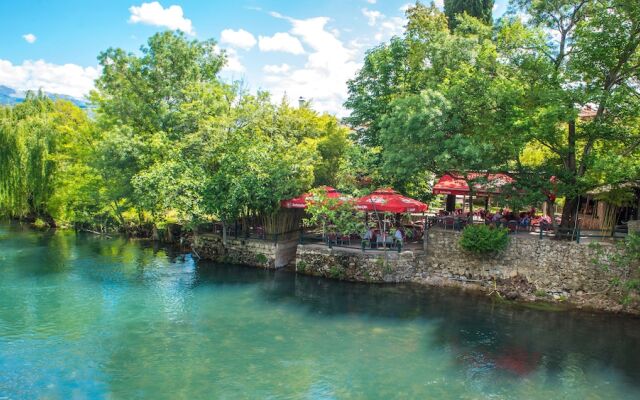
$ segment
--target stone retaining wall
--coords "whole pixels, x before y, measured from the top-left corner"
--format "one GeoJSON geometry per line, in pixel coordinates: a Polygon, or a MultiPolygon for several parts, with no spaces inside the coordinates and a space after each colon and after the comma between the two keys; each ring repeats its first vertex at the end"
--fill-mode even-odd
{"type": "MultiPolygon", "coordinates": [[[[598,256],[593,248],[586,244],[542,239],[532,236],[512,236],[507,251],[496,257],[480,257],[466,252],[458,246],[460,232],[433,230],[428,235],[425,252],[365,252],[335,248],[329,249],[321,245],[299,245],[296,260],[296,270],[301,273],[348,280],[374,282],[413,282],[441,286],[456,286],[490,292],[496,290],[510,298],[529,300],[540,299],[562,301],[567,300],[575,304],[604,309],[617,310],[621,309],[611,285],[616,275],[595,265],[593,261],[598,256]]],[[[601,244],[604,252],[613,251],[613,245],[601,244]]]]}
{"type": "Polygon", "coordinates": [[[380,282],[405,282],[410,281],[421,271],[426,270],[426,260],[423,252],[406,251],[399,253],[392,250],[385,252],[378,251],[372,252],[365,252],[355,249],[335,248],[331,249],[321,244],[311,244],[305,245],[299,244],[297,251],[295,268],[297,272],[313,275],[353,281],[380,282]]]}
{"type": "MultiPolygon", "coordinates": [[[[278,268],[295,263],[296,272],[337,279],[368,282],[412,282],[441,286],[454,286],[490,292],[496,290],[512,299],[570,301],[575,304],[602,309],[617,310],[621,308],[617,300],[617,293],[611,284],[616,275],[595,265],[593,261],[599,255],[590,245],[572,242],[558,241],[523,235],[511,236],[507,250],[496,257],[482,257],[466,252],[459,247],[459,232],[434,229],[428,233],[424,250],[402,251],[365,251],[335,247],[331,249],[322,244],[299,244],[295,239],[277,243],[252,239],[228,239],[225,247],[219,234],[200,234],[195,236],[193,247],[199,256],[219,262],[249,265],[264,268],[278,268]]],[[[614,251],[614,246],[603,242],[602,247],[605,252],[614,251]]]]}
{"type": "Polygon", "coordinates": [[[298,241],[294,239],[286,241],[280,241],[276,243],[269,241],[253,239],[243,239],[227,238],[227,242],[224,246],[221,235],[215,234],[199,234],[194,236],[193,248],[200,257],[222,263],[239,264],[271,269],[283,267],[291,263],[295,259],[296,249],[298,241]]]}
{"type": "MultiPolygon", "coordinates": [[[[511,237],[508,249],[497,257],[480,257],[464,251],[459,246],[459,232],[433,230],[428,234],[427,256],[427,277],[431,279],[443,279],[488,281],[521,278],[539,290],[549,293],[559,293],[566,297],[603,291],[609,287],[613,276],[594,264],[593,260],[598,256],[590,246],[573,242],[539,239],[534,236],[518,235],[511,237]]],[[[602,244],[605,250],[611,250],[611,245],[602,244]]]]}

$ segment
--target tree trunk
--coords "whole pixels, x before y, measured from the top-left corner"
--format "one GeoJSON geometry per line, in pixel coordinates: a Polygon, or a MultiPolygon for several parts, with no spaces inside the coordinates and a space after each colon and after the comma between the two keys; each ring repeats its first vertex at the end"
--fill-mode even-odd
{"type": "MultiPolygon", "coordinates": [[[[566,170],[570,172],[572,176],[570,184],[575,185],[577,176],[576,149],[576,125],[575,120],[568,122],[568,132],[567,141],[568,153],[564,162],[566,170]]],[[[562,217],[560,227],[566,229],[573,229],[576,225],[577,215],[578,213],[577,208],[579,200],[579,196],[574,196],[566,198],[562,213],[562,217]]],[[[552,214],[551,219],[555,218],[552,214]]]]}
{"type": "MultiPolygon", "coordinates": [[[[571,231],[577,226],[578,212],[579,196],[574,196],[566,199],[563,207],[561,223],[560,226],[564,231],[558,236],[571,236],[567,231],[571,231]]],[[[551,217],[553,222],[554,217],[553,214],[551,217]]]]}
{"type": "Polygon", "coordinates": [[[152,230],[152,240],[157,241],[159,240],[159,235],[157,227],[154,223],[153,225],[152,230]]]}
{"type": "Polygon", "coordinates": [[[227,225],[225,221],[222,221],[222,241],[224,246],[226,246],[227,242],[227,225]]]}

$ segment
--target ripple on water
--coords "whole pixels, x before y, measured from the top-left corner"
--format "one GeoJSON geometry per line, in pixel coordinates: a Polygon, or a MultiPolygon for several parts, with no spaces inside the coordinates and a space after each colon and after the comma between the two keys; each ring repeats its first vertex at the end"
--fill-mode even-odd
{"type": "Polygon", "coordinates": [[[640,398],[639,320],[582,313],[548,313],[492,304],[488,299],[444,290],[430,290],[409,285],[359,285],[240,267],[202,263],[164,249],[119,239],[106,240],[90,236],[12,231],[10,226],[0,228],[0,393],[13,399],[50,398],[237,398],[240,392],[250,398],[299,399],[376,399],[404,398],[473,399],[640,398]]]}

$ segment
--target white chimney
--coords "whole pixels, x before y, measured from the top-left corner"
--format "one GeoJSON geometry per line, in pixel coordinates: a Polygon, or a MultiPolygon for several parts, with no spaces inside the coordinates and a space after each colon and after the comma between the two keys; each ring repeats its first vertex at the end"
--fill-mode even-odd
{"type": "Polygon", "coordinates": [[[298,102],[299,108],[303,108],[305,105],[306,101],[304,97],[300,96],[298,100],[298,102]]]}

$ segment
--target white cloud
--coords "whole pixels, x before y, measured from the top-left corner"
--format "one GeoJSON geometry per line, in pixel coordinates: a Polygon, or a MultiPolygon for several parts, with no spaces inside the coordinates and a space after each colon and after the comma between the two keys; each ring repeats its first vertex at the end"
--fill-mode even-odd
{"type": "Polygon", "coordinates": [[[445,9],[444,8],[444,0],[435,0],[434,2],[436,7],[441,10],[445,9]]]}
{"type": "Polygon", "coordinates": [[[368,2],[366,3],[372,4],[376,4],[377,1],[375,0],[365,0],[368,2]]]}
{"type": "Polygon", "coordinates": [[[232,48],[225,49],[226,57],[226,63],[222,70],[225,72],[233,72],[240,73],[245,72],[246,69],[242,63],[238,55],[236,50],[232,48]]]}
{"type": "Polygon", "coordinates": [[[367,17],[369,26],[375,26],[376,22],[379,18],[384,18],[384,16],[381,12],[374,10],[370,10],[364,7],[361,11],[364,16],[367,17]]]}
{"type": "Polygon", "coordinates": [[[229,29],[225,29],[221,32],[220,41],[221,44],[227,44],[231,46],[246,50],[251,49],[257,42],[254,36],[249,32],[243,29],[235,30],[229,29]]]}
{"type": "Polygon", "coordinates": [[[30,33],[28,33],[22,36],[24,40],[31,44],[35,42],[37,39],[37,38],[34,34],[30,33]]]}
{"type": "Polygon", "coordinates": [[[140,23],[155,26],[165,27],[172,30],[180,30],[190,35],[195,35],[195,31],[192,25],[192,21],[184,17],[182,7],[177,5],[172,5],[165,9],[158,1],[147,3],[143,3],[139,6],[131,6],[129,10],[131,14],[129,20],[130,23],[140,23]]]}
{"type": "Polygon", "coordinates": [[[304,49],[299,39],[287,33],[278,32],[271,37],[259,36],[259,49],[264,52],[275,51],[285,52],[298,55],[299,54],[304,54],[304,49]]]}
{"type": "Polygon", "coordinates": [[[385,40],[395,35],[400,35],[404,31],[404,27],[406,23],[405,19],[400,17],[391,17],[389,18],[385,17],[379,25],[377,33],[374,36],[376,40],[381,41],[385,40]]]}
{"type": "Polygon", "coordinates": [[[410,3],[406,3],[400,7],[399,10],[400,12],[404,13],[415,4],[410,3]]]}
{"type": "Polygon", "coordinates": [[[275,74],[281,74],[286,73],[290,70],[290,66],[288,64],[284,63],[280,65],[265,65],[262,70],[266,73],[275,74]]]}
{"type": "Polygon", "coordinates": [[[25,61],[20,65],[15,65],[7,60],[0,59],[0,85],[4,85],[17,90],[37,90],[42,89],[50,93],[65,94],[80,98],[87,94],[90,90],[94,88],[94,80],[98,78],[101,70],[97,67],[84,67],[74,64],[65,64],[63,65],[48,63],[43,60],[32,61],[30,60],[25,61]]]}
{"type": "Polygon", "coordinates": [[[300,20],[286,17],[276,13],[270,13],[275,17],[285,19],[291,23],[292,27],[290,31],[291,35],[298,37],[310,49],[304,66],[300,68],[293,68],[287,73],[283,75],[270,75],[265,78],[265,83],[274,95],[274,99],[278,99],[285,94],[290,100],[302,97],[312,100],[313,107],[320,111],[326,111],[342,116],[348,114],[342,106],[347,97],[347,80],[353,78],[360,65],[356,60],[356,51],[348,47],[330,30],[326,26],[330,19],[326,17],[319,17],[300,20]]]}

